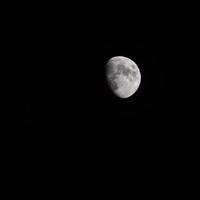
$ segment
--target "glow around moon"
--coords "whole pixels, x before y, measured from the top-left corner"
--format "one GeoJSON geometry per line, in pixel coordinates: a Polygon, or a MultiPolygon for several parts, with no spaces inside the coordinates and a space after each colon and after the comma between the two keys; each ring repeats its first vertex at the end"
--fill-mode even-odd
{"type": "Polygon", "coordinates": [[[126,57],[121,56],[117,56],[110,59],[109,59],[106,65],[106,75],[109,87],[113,92],[116,95],[121,98],[127,98],[131,96],[136,92],[139,87],[141,80],[141,74],[139,69],[135,62],[134,62],[130,59],[126,57]]]}

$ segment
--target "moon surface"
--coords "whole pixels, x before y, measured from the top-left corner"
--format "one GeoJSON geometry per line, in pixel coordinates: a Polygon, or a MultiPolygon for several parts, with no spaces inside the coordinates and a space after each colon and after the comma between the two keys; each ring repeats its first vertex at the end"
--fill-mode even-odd
{"type": "Polygon", "coordinates": [[[139,69],[135,62],[128,58],[123,56],[117,56],[109,59],[106,65],[106,76],[108,84],[110,88],[116,96],[120,97],[121,98],[127,98],[133,95],[137,90],[138,89],[141,82],[141,74],[139,69]]]}

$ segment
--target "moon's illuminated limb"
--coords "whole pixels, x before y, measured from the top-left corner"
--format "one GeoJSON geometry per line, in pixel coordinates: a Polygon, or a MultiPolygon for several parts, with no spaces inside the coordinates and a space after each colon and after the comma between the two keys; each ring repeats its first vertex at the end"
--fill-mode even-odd
{"type": "Polygon", "coordinates": [[[108,67],[107,74],[107,78],[113,92],[118,96],[122,98],[127,98],[134,94],[137,90],[139,87],[141,80],[141,74],[138,67],[135,62],[126,57],[120,56],[115,56],[117,57],[112,57],[107,63],[107,69],[108,67]]]}

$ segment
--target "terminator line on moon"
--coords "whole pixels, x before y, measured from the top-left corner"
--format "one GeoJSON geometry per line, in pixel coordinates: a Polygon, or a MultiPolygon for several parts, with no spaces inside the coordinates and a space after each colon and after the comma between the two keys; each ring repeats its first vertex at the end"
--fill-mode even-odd
{"type": "Polygon", "coordinates": [[[116,96],[120,97],[121,98],[127,98],[131,96],[136,92],[139,87],[141,80],[141,74],[139,69],[135,62],[128,58],[123,56],[117,56],[110,59],[109,59],[106,65],[106,77],[110,88],[116,96]]]}

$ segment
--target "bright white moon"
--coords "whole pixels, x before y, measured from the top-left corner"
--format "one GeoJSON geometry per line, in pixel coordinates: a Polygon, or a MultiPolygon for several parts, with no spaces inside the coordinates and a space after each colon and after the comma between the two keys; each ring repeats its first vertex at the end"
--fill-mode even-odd
{"type": "Polygon", "coordinates": [[[134,62],[130,59],[126,57],[121,56],[117,56],[110,59],[109,59],[106,65],[106,74],[107,80],[111,90],[115,93],[114,94],[121,98],[127,98],[131,96],[136,92],[139,87],[141,80],[141,74],[139,69],[135,62],[134,62]]]}

